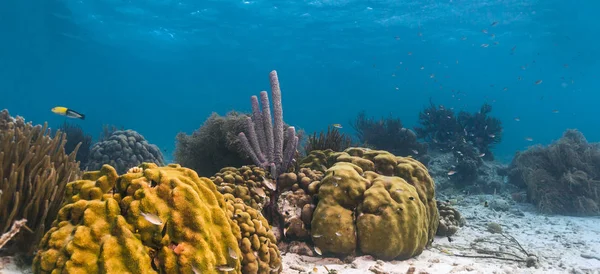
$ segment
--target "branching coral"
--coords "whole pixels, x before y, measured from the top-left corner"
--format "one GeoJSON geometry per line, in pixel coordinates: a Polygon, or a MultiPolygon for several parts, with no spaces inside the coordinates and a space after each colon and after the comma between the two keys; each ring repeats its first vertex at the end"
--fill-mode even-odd
{"type": "Polygon", "coordinates": [[[502,128],[500,120],[488,116],[492,109],[491,105],[487,104],[483,105],[478,113],[473,114],[462,111],[456,116],[452,109],[448,109],[443,106],[436,106],[430,100],[430,106],[424,109],[419,115],[419,122],[421,126],[415,128],[418,137],[428,142],[432,147],[442,151],[452,151],[459,145],[463,143],[467,143],[478,149],[479,153],[486,159],[494,159],[490,149],[493,145],[500,142],[502,137],[502,128]]]}
{"type": "Polygon", "coordinates": [[[493,145],[499,143],[502,139],[502,129],[501,122],[499,119],[487,116],[492,110],[492,106],[486,103],[481,108],[479,112],[472,114],[462,111],[459,114],[457,120],[465,135],[465,140],[470,143],[473,144],[486,159],[493,160],[493,155],[490,149],[493,145]]]}
{"type": "Polygon", "coordinates": [[[334,151],[342,151],[352,145],[352,138],[345,134],[340,132],[336,127],[328,126],[327,132],[320,132],[318,136],[316,132],[311,136],[309,136],[304,148],[306,154],[308,154],[314,150],[325,150],[330,149],[334,151]]]}
{"type": "Polygon", "coordinates": [[[547,213],[574,215],[600,215],[600,144],[589,144],[581,133],[575,130],[568,130],[563,134],[562,138],[547,147],[533,147],[524,152],[517,153],[511,164],[509,175],[509,182],[518,186],[527,188],[528,199],[536,205],[540,211],[547,213]]]}
{"type": "Polygon", "coordinates": [[[0,234],[8,231],[15,220],[24,218],[28,220],[27,225],[31,231],[18,233],[11,242],[3,249],[9,254],[20,253],[31,255],[41,238],[47,230],[57,214],[63,200],[62,194],[68,181],[78,179],[80,172],[78,164],[75,159],[78,147],[76,146],[71,154],[65,153],[66,135],[58,130],[53,138],[49,136],[48,124],[34,126],[30,123],[25,123],[22,117],[11,118],[7,110],[3,110],[0,115],[0,234]]]}
{"type": "Polygon", "coordinates": [[[423,156],[427,151],[427,145],[417,142],[417,135],[411,130],[403,127],[401,120],[391,116],[377,120],[367,117],[365,112],[361,112],[357,116],[355,120],[351,123],[362,145],[368,147],[372,146],[377,149],[389,151],[390,153],[401,156],[407,156],[411,155],[416,158],[423,156]]]}
{"type": "Polygon", "coordinates": [[[67,141],[65,145],[65,151],[69,154],[74,151],[76,147],[80,144],[76,156],[76,160],[80,162],[80,166],[84,166],[88,160],[92,143],[92,135],[86,134],[80,126],[75,124],[70,124],[65,121],[58,129],[62,132],[66,133],[66,137],[67,141]]]}
{"type": "Polygon", "coordinates": [[[175,161],[180,164],[194,170],[203,176],[209,176],[219,171],[221,168],[229,166],[241,166],[251,164],[252,161],[243,155],[243,151],[239,140],[237,134],[245,129],[247,116],[243,114],[233,111],[224,116],[214,113],[206,120],[202,126],[191,135],[180,133],[177,136],[176,148],[174,153],[175,161]]]}
{"type": "Polygon", "coordinates": [[[273,118],[271,118],[271,110],[268,96],[266,91],[260,92],[260,103],[262,106],[262,112],[259,107],[258,97],[254,96],[251,97],[252,113],[252,118],[246,118],[246,131],[238,133],[239,138],[246,153],[256,165],[269,171],[272,177],[276,179],[279,174],[286,172],[296,153],[296,149],[299,141],[294,127],[288,127],[285,132],[287,141],[284,148],[284,127],[280,85],[276,71],[272,71],[270,74],[271,93],[273,101],[273,118]]]}

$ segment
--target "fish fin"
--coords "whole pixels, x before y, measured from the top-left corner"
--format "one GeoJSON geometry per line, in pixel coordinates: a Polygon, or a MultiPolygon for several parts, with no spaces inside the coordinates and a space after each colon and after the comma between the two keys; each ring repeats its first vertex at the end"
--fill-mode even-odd
{"type": "Polygon", "coordinates": [[[81,117],[80,118],[81,120],[85,120],[85,114],[80,114],[81,117]]]}

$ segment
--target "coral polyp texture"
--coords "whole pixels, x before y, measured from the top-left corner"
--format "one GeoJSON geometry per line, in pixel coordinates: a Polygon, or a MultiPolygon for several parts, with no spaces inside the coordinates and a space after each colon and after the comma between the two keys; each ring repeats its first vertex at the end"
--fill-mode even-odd
{"type": "Polygon", "coordinates": [[[163,156],[159,148],[155,145],[150,143],[140,134],[133,130],[118,130],[111,133],[111,135],[93,145],[91,149],[87,166],[87,170],[98,170],[105,164],[109,164],[115,168],[119,174],[124,173],[132,166],[136,166],[142,163],[155,163],[162,166],[164,162],[163,156]]]}
{"type": "Polygon", "coordinates": [[[264,184],[265,180],[269,180],[266,171],[260,167],[252,166],[244,166],[240,168],[228,167],[222,169],[210,179],[217,185],[217,189],[223,194],[232,194],[232,196],[238,198],[246,204],[257,210],[261,211],[270,201],[271,194],[272,190],[264,184]]]}
{"type": "MultiPolygon", "coordinates": [[[[439,216],[436,205],[434,184],[424,165],[412,158],[398,157],[388,152],[359,148],[350,148],[342,152],[313,153],[313,160],[319,159],[320,165],[326,168],[325,176],[318,186],[318,203],[312,215],[311,232],[313,242],[322,252],[340,256],[358,253],[369,254],[382,259],[406,259],[419,254],[433,239],[438,226],[439,216]]],[[[303,161],[304,165],[309,165],[307,161],[303,161]]]]}
{"type": "Polygon", "coordinates": [[[54,137],[50,136],[47,124],[34,126],[30,123],[26,123],[22,117],[11,117],[6,109],[0,112],[0,235],[10,230],[12,225],[18,220],[23,219],[27,220],[25,225],[30,229],[24,229],[13,237],[2,249],[3,254],[18,254],[32,255],[45,232],[49,229],[58,212],[63,200],[63,192],[69,180],[78,179],[81,174],[76,157],[79,144],[72,148],[72,152],[68,155],[65,151],[66,138],[64,133],[56,131],[54,137]]]}
{"type": "MultiPolygon", "coordinates": [[[[258,253],[263,257],[252,261],[246,259],[248,250],[243,242],[254,233],[245,223],[238,220],[239,216],[253,216],[261,221],[257,212],[250,208],[235,206],[234,202],[226,201],[210,179],[198,176],[194,171],[177,165],[159,167],[155,164],[143,164],[138,168],[132,168],[129,173],[119,176],[113,167],[105,164],[100,171],[86,172],[82,179],[67,184],[65,202],[51,228],[43,238],[33,265],[34,273],[224,273],[250,273],[244,269],[257,269],[256,265],[262,262],[262,268],[280,269],[280,254],[269,246],[264,248],[260,244],[258,253]]],[[[260,231],[262,237],[273,237],[268,227],[260,231]]],[[[259,237],[260,243],[269,242],[259,237]]]]}

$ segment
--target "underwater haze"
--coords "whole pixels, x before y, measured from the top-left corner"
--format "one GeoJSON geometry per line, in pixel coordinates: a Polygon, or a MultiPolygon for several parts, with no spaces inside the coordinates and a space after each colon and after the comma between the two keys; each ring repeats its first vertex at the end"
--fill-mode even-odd
{"type": "Polygon", "coordinates": [[[498,160],[509,161],[515,152],[534,144],[549,144],[569,128],[580,129],[589,141],[599,141],[599,42],[600,25],[595,14],[600,8],[600,1],[516,0],[365,1],[339,0],[290,1],[96,0],[6,0],[0,2],[0,91],[2,95],[0,106],[37,124],[46,121],[55,128],[66,119],[49,111],[54,106],[64,106],[85,114],[86,120],[68,119],[88,132],[98,134],[103,124],[113,124],[138,131],[171,156],[177,132],[193,132],[213,111],[223,115],[231,110],[250,112],[250,96],[269,89],[268,72],[277,70],[281,84],[285,122],[312,133],[335,123],[341,124],[344,132],[353,133],[349,123],[361,110],[374,117],[395,115],[408,127],[416,126],[419,112],[432,101],[445,107],[475,112],[486,102],[493,106],[491,114],[503,122],[503,140],[493,150],[498,160]]]}

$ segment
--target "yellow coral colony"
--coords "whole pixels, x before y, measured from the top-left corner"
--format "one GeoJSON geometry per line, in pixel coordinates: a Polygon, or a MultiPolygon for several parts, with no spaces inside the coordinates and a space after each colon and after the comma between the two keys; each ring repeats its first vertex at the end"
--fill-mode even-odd
{"type": "Polygon", "coordinates": [[[266,269],[279,274],[281,266],[280,255],[276,248],[271,231],[263,229],[251,229],[246,223],[268,226],[252,208],[238,208],[234,202],[228,201],[218,192],[214,183],[207,178],[200,178],[194,171],[175,165],[160,168],[153,164],[142,164],[139,169],[131,169],[129,173],[119,176],[113,168],[105,164],[100,171],[86,173],[83,179],[67,184],[66,200],[50,230],[43,239],[33,265],[34,273],[60,273],[64,271],[70,273],[225,273],[259,273],[243,269],[262,270],[266,269]],[[248,261],[247,257],[256,255],[261,258],[248,261]],[[252,242],[252,248],[248,248],[246,241],[252,242]],[[259,243],[253,244],[254,239],[258,239],[259,243]]]}
{"type": "MultiPolygon", "coordinates": [[[[397,157],[387,152],[356,148],[350,148],[340,153],[327,153],[320,156],[322,162],[335,163],[326,170],[325,178],[321,181],[318,191],[319,202],[314,212],[312,222],[312,238],[315,246],[324,252],[339,255],[348,255],[358,251],[383,259],[406,259],[421,253],[427,244],[432,241],[437,229],[439,217],[434,198],[435,194],[434,184],[425,167],[419,162],[411,158],[397,157]]],[[[312,165],[309,161],[304,165],[312,165]]]]}

